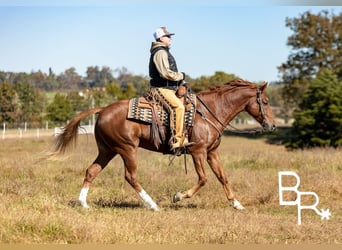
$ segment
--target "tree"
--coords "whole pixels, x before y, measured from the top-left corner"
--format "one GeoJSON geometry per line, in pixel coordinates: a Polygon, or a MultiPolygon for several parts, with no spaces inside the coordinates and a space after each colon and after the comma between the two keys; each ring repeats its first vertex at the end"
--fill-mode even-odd
{"type": "Polygon", "coordinates": [[[83,111],[92,107],[91,106],[90,100],[87,100],[84,95],[83,92],[73,91],[72,91],[67,94],[67,98],[70,102],[74,113],[79,113],[77,112],[83,111]]]}
{"type": "Polygon", "coordinates": [[[6,122],[10,123],[15,121],[16,120],[17,108],[17,98],[15,90],[12,87],[10,83],[4,82],[5,83],[0,83],[0,122],[6,122]]]}
{"type": "Polygon", "coordinates": [[[132,75],[124,84],[122,82],[120,86],[125,89],[129,90],[133,86],[135,90],[134,89],[135,93],[129,96],[140,95],[144,95],[148,89],[149,87],[149,80],[147,77],[139,76],[132,75]],[[132,86],[128,86],[131,84],[132,86]]]}
{"type": "Polygon", "coordinates": [[[125,87],[122,91],[122,93],[119,97],[120,100],[134,98],[132,97],[136,97],[137,93],[137,92],[133,84],[134,83],[127,83],[126,89],[125,87]]]}
{"type": "Polygon", "coordinates": [[[299,106],[299,108],[295,113],[295,122],[293,126],[293,138],[286,144],[290,148],[304,148],[329,146],[334,147],[342,146],[342,82],[329,68],[321,71],[316,79],[312,81],[306,92],[304,94],[303,99],[299,106]]]}
{"type": "Polygon", "coordinates": [[[73,90],[78,88],[78,85],[81,81],[81,76],[78,75],[75,68],[73,67],[70,68],[66,70],[57,77],[57,81],[58,80],[60,85],[60,89],[67,90],[68,88],[68,90],[72,89],[73,90]]]}
{"type": "Polygon", "coordinates": [[[40,88],[45,91],[51,91],[59,89],[60,84],[59,83],[57,80],[57,78],[52,69],[53,68],[49,68],[49,73],[46,78],[44,82],[41,84],[40,88]]]}
{"type": "Polygon", "coordinates": [[[0,71],[0,83],[1,83],[5,82],[6,78],[6,74],[7,76],[6,72],[2,71],[0,71]]]}
{"type": "Polygon", "coordinates": [[[210,77],[203,76],[193,82],[190,83],[191,87],[193,91],[198,92],[209,88],[210,87],[224,84],[225,83],[235,79],[238,78],[238,77],[233,74],[228,74],[224,72],[220,71],[218,71],[212,76],[208,76],[210,77]]]}
{"type": "Polygon", "coordinates": [[[98,66],[91,66],[87,68],[87,74],[86,81],[88,86],[91,87],[103,87],[107,85],[109,83],[115,80],[111,72],[111,69],[108,67],[102,67],[101,71],[98,66]]]}
{"type": "Polygon", "coordinates": [[[47,120],[51,122],[55,125],[61,125],[65,124],[68,120],[72,118],[74,115],[73,109],[71,103],[68,99],[66,95],[63,95],[58,93],[54,95],[54,100],[47,106],[46,111],[46,116],[47,120]]]}
{"type": "Polygon", "coordinates": [[[109,96],[113,97],[113,100],[119,100],[128,99],[136,96],[137,94],[137,92],[133,84],[131,83],[127,83],[127,84],[124,88],[120,88],[119,84],[118,84],[114,82],[106,85],[106,92],[109,96]]]}
{"type": "Polygon", "coordinates": [[[288,118],[289,118],[286,107],[285,103],[282,97],[283,88],[287,86],[283,86],[285,85],[277,82],[272,82],[274,83],[270,83],[266,90],[267,91],[267,95],[269,99],[269,104],[271,105],[273,113],[275,117],[283,119],[285,123],[288,123],[288,118]]]}
{"type": "Polygon", "coordinates": [[[284,89],[283,95],[290,111],[297,107],[301,100],[303,94],[309,85],[310,81],[316,77],[318,73],[324,68],[331,69],[341,80],[342,76],[342,12],[338,15],[330,14],[327,10],[323,10],[316,15],[307,11],[298,18],[286,18],[286,27],[289,27],[294,33],[288,38],[287,45],[292,47],[292,51],[288,58],[287,62],[282,64],[278,69],[282,75],[283,81],[287,85],[284,89]]]}
{"type": "Polygon", "coordinates": [[[45,98],[37,89],[32,87],[29,83],[17,83],[14,87],[16,91],[18,98],[19,109],[18,116],[18,122],[29,122],[36,126],[40,125],[42,119],[41,115],[43,111],[45,102],[45,98]]]}

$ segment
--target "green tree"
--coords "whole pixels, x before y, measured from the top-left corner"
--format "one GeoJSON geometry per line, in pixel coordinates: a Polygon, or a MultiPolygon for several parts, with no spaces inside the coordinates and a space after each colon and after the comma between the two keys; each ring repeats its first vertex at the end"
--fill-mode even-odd
{"type": "Polygon", "coordinates": [[[103,87],[107,85],[109,83],[115,81],[115,79],[112,74],[111,72],[112,70],[108,67],[102,67],[101,71],[98,66],[91,66],[87,68],[87,74],[86,79],[85,79],[87,83],[86,85],[90,87],[103,87]]]}
{"type": "Polygon", "coordinates": [[[115,82],[110,82],[112,83],[107,84],[106,88],[106,92],[109,96],[113,98],[113,101],[120,99],[119,98],[122,94],[121,88],[120,88],[119,84],[115,82]]]}
{"type": "Polygon", "coordinates": [[[197,92],[208,89],[210,87],[211,87],[224,84],[225,83],[235,79],[238,78],[238,77],[233,74],[228,74],[224,72],[220,71],[218,71],[212,76],[208,76],[210,77],[204,76],[203,76],[198,79],[193,80],[193,82],[190,82],[191,89],[196,92],[197,92]]]}
{"type": "Polygon", "coordinates": [[[97,90],[99,89],[94,89],[91,91],[91,95],[89,99],[88,98],[90,106],[91,107],[96,107],[105,106],[117,100],[116,98],[113,98],[106,93],[108,92],[101,90],[103,89],[97,90]]]}
{"type": "Polygon", "coordinates": [[[0,71],[0,83],[1,83],[5,82],[6,78],[6,74],[7,76],[6,72],[2,71],[0,71]]]}
{"type": "Polygon", "coordinates": [[[81,76],[77,73],[75,68],[73,67],[70,68],[66,70],[57,77],[57,79],[59,83],[60,89],[67,90],[73,89],[72,90],[79,88],[78,87],[78,85],[81,81],[81,76]]]}
{"type": "Polygon", "coordinates": [[[118,100],[122,100],[131,98],[136,96],[137,95],[137,91],[132,83],[127,83],[125,87],[120,87],[118,83],[112,82],[106,86],[106,91],[109,96],[113,97],[113,101],[118,100]]]}
{"type": "Polygon", "coordinates": [[[70,102],[74,113],[79,113],[77,112],[83,111],[87,109],[91,108],[90,100],[87,100],[84,95],[83,92],[73,91],[72,91],[67,94],[67,98],[70,102]]]}
{"type": "Polygon", "coordinates": [[[132,82],[131,84],[130,81],[123,90],[122,88],[122,93],[119,97],[120,100],[133,98],[133,97],[137,96],[137,91],[134,86],[132,82]]]}
{"type": "Polygon", "coordinates": [[[288,112],[291,113],[299,104],[305,91],[308,87],[311,80],[315,78],[322,68],[330,68],[341,80],[342,76],[342,12],[338,15],[330,14],[327,10],[323,10],[316,15],[307,11],[298,18],[286,18],[286,27],[290,28],[294,33],[288,37],[287,45],[293,48],[286,62],[281,65],[278,69],[282,75],[283,81],[287,85],[284,89],[283,96],[288,106],[288,112]]]}
{"type": "Polygon", "coordinates": [[[304,148],[330,146],[335,147],[342,146],[342,81],[338,80],[337,75],[327,68],[321,72],[316,79],[312,81],[306,92],[304,94],[303,99],[299,106],[299,108],[295,113],[295,122],[293,126],[293,138],[286,144],[290,148],[304,148]]]}
{"type": "Polygon", "coordinates": [[[149,81],[147,77],[140,76],[134,75],[133,75],[125,85],[126,88],[132,88],[127,85],[132,84],[135,90],[135,94],[132,95],[137,95],[141,96],[145,94],[149,87],[149,81]]]}
{"type": "Polygon", "coordinates": [[[54,100],[47,106],[46,111],[46,119],[51,122],[55,125],[64,125],[67,121],[73,117],[75,113],[74,113],[72,105],[70,101],[67,97],[68,96],[64,95],[58,93],[54,95],[54,100]]]}
{"type": "Polygon", "coordinates": [[[17,98],[15,90],[12,87],[10,83],[4,82],[0,84],[0,121],[1,123],[6,122],[11,123],[15,121],[17,117],[17,107],[18,109],[17,102],[17,98]]]}
{"type": "Polygon", "coordinates": [[[17,83],[14,88],[15,88],[18,98],[19,103],[18,122],[22,123],[24,122],[28,122],[32,124],[37,127],[41,124],[42,119],[41,115],[43,111],[45,102],[45,98],[43,94],[38,91],[39,90],[34,88],[28,83],[17,83]]]}
{"type": "Polygon", "coordinates": [[[59,84],[57,80],[57,78],[52,69],[53,68],[49,68],[49,73],[46,77],[46,78],[42,84],[41,84],[40,88],[45,91],[51,91],[59,89],[59,84]]]}

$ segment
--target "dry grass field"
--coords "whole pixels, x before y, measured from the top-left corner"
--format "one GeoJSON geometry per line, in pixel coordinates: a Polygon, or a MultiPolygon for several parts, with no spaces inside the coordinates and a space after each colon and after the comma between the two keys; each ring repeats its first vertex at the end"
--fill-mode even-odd
{"type": "Polygon", "coordinates": [[[176,158],[169,167],[169,157],[140,149],[139,154],[139,178],[146,191],[154,198],[161,208],[161,212],[152,212],[145,209],[138,196],[124,180],[123,165],[119,157],[115,158],[95,180],[90,189],[88,197],[89,209],[80,208],[77,200],[86,168],[95,158],[97,151],[93,135],[79,137],[78,145],[73,152],[57,161],[43,161],[44,151],[50,147],[53,137],[0,139],[0,243],[84,243],[159,244],[233,244],[289,244],[314,243],[329,244],[342,243],[342,150],[318,149],[303,151],[287,151],[284,147],[266,143],[264,138],[249,138],[233,136],[223,136],[220,152],[225,169],[237,198],[247,209],[242,212],[234,210],[226,200],[223,190],[208,166],[208,183],[194,197],[176,204],[171,204],[171,198],[174,193],[188,189],[198,180],[188,156],[188,173],[185,174],[183,157],[176,158]],[[301,184],[298,190],[316,192],[320,198],[319,209],[330,209],[332,215],[330,220],[323,220],[312,210],[302,210],[302,225],[297,225],[297,206],[279,206],[278,183],[278,171],[294,171],[301,177],[301,184]]]}

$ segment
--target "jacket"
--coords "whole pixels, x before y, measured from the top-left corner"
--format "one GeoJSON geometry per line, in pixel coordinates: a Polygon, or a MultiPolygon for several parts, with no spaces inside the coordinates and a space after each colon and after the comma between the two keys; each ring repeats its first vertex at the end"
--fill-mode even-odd
{"type": "Polygon", "coordinates": [[[151,78],[150,83],[152,87],[164,87],[173,89],[178,86],[178,82],[184,79],[184,74],[178,71],[175,59],[170,52],[168,47],[164,46],[164,44],[160,42],[153,42],[150,51],[151,53],[149,65],[149,74],[151,78]]]}

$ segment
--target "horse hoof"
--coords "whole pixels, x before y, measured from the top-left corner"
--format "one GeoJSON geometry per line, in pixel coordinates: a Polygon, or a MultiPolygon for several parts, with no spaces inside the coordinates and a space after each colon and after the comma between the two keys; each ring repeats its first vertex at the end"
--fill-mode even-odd
{"type": "Polygon", "coordinates": [[[181,201],[182,197],[181,193],[179,192],[178,192],[173,196],[172,201],[174,203],[175,203],[179,201],[181,201]]]}
{"type": "Polygon", "coordinates": [[[157,206],[150,209],[155,212],[160,212],[160,208],[157,206]]]}
{"type": "Polygon", "coordinates": [[[80,203],[83,208],[88,209],[91,207],[87,204],[87,202],[79,200],[80,203]]]}
{"type": "Polygon", "coordinates": [[[238,210],[245,210],[245,209],[241,204],[239,201],[235,200],[234,200],[232,204],[233,208],[234,208],[238,210]]]}

